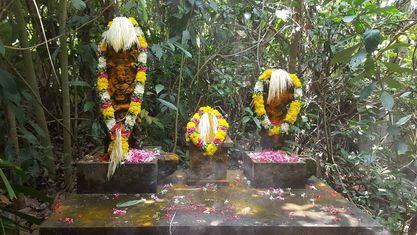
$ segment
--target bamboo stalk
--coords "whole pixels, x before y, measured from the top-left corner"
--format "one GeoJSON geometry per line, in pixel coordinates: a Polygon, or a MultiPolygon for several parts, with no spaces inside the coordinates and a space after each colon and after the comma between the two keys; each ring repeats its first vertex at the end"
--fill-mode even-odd
{"type": "Polygon", "coordinates": [[[71,141],[71,110],[69,89],[68,68],[68,59],[67,36],[66,28],[67,10],[67,0],[60,0],[59,5],[59,24],[60,44],[60,59],[61,73],[62,95],[62,105],[63,112],[62,117],[64,126],[67,127],[63,131],[63,143],[64,141],[63,150],[64,174],[66,187],[70,185],[72,181],[72,171],[71,164],[72,160],[71,141]]]}
{"type": "MultiPolygon", "coordinates": [[[[44,112],[41,104],[37,102],[33,102],[33,110],[36,121],[44,133],[44,135],[39,136],[41,144],[45,149],[45,163],[48,170],[49,176],[54,179],[56,175],[53,152],[49,133],[44,112]]],[[[35,99],[40,100],[39,88],[33,61],[32,54],[33,53],[29,50],[22,51],[23,57],[24,69],[27,81],[34,93],[35,99]]],[[[17,23],[16,28],[18,33],[19,41],[22,47],[28,47],[29,45],[28,34],[26,28],[26,24],[24,14],[24,10],[20,1],[21,0],[15,0],[13,6],[13,11],[17,23]]]]}

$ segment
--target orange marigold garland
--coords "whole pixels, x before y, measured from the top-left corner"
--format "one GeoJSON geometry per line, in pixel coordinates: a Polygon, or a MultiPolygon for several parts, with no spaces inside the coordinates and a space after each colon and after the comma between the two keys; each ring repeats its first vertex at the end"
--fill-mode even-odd
{"type": "Polygon", "coordinates": [[[268,131],[268,136],[278,135],[282,132],[284,133],[288,133],[290,125],[294,124],[297,118],[303,104],[300,100],[302,96],[302,84],[296,74],[289,74],[294,88],[294,96],[295,100],[292,101],[289,106],[288,111],[283,121],[280,125],[274,125],[270,120],[266,113],[264,102],[263,91],[264,83],[268,82],[274,70],[268,69],[259,76],[259,80],[256,82],[253,94],[253,100],[255,112],[258,117],[261,121],[262,126],[268,131]]]}
{"type": "MultiPolygon", "coordinates": [[[[137,117],[141,110],[141,105],[143,97],[146,78],[146,73],[147,69],[146,65],[147,59],[147,50],[148,44],[143,36],[143,32],[140,28],[136,20],[132,17],[128,19],[133,25],[137,38],[136,45],[139,50],[139,56],[136,64],[137,70],[134,90],[131,99],[130,105],[123,123],[117,123],[115,119],[115,112],[111,98],[108,92],[108,86],[107,59],[106,57],[108,46],[105,40],[101,42],[98,49],[100,54],[97,69],[98,73],[97,84],[97,88],[100,99],[100,105],[104,120],[111,136],[112,142],[110,143],[108,152],[111,154],[115,148],[115,144],[121,150],[122,158],[125,159],[128,153],[129,149],[128,139],[133,129],[137,117]]],[[[109,177],[115,172],[112,169],[113,173],[109,171],[108,175],[109,177]]],[[[109,22],[108,27],[112,27],[112,22],[109,22]]]]}

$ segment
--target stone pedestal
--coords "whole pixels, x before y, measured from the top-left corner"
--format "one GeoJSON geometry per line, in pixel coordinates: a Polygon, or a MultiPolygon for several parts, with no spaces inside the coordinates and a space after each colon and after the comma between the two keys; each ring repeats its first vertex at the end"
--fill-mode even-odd
{"type": "Polygon", "coordinates": [[[161,147],[145,147],[144,149],[156,152],[156,156],[153,161],[146,163],[126,163],[119,166],[111,179],[107,179],[108,162],[101,161],[102,151],[88,155],[75,164],[77,171],[77,193],[151,193],[155,193],[158,181],[162,181],[176,170],[179,160],[178,156],[173,153],[168,153],[161,151],[161,147]]]}
{"type": "Polygon", "coordinates": [[[189,149],[189,160],[190,164],[187,176],[187,180],[188,184],[195,185],[204,185],[208,183],[213,183],[223,185],[228,185],[228,181],[226,179],[227,175],[227,171],[228,157],[227,150],[223,147],[219,147],[217,152],[212,156],[204,156],[203,151],[199,150],[196,146],[190,144],[189,149]]]}
{"type": "Polygon", "coordinates": [[[119,166],[116,170],[115,174],[109,179],[107,179],[108,162],[98,162],[80,161],[76,164],[77,170],[77,193],[155,193],[157,185],[158,171],[157,159],[155,159],[148,163],[126,163],[119,166]]]}
{"type": "Polygon", "coordinates": [[[304,161],[298,162],[279,163],[261,162],[255,161],[249,157],[250,152],[245,152],[243,159],[244,174],[251,183],[251,186],[255,187],[264,188],[305,188],[305,183],[308,177],[306,171],[306,165],[304,161]]]}

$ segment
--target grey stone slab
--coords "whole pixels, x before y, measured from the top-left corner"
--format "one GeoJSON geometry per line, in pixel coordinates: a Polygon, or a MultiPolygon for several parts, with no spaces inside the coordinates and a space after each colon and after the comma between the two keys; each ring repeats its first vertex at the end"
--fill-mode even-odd
{"type": "MultiPolygon", "coordinates": [[[[228,179],[231,185],[226,187],[209,185],[202,187],[188,186],[181,182],[170,186],[159,186],[157,196],[159,200],[150,194],[132,195],[99,195],[95,194],[71,195],[40,227],[40,235],[60,234],[83,235],[102,234],[178,234],[182,235],[215,234],[322,234],[388,234],[381,225],[376,222],[367,214],[348,201],[328,186],[315,178],[311,178],[304,189],[294,189],[276,194],[271,194],[271,190],[248,187],[245,177],[241,171],[228,171],[228,179]],[[122,208],[127,210],[126,215],[114,215],[112,212],[116,204],[145,197],[146,202],[132,207],[122,208]],[[66,218],[73,219],[72,223],[62,222],[66,218]]],[[[185,179],[183,172],[176,172],[177,178],[185,179]]]]}

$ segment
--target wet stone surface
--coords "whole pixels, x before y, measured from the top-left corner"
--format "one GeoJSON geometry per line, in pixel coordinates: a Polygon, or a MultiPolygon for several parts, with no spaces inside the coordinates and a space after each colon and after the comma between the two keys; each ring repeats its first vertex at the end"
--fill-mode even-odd
{"type": "MultiPolygon", "coordinates": [[[[264,189],[250,188],[246,179],[241,171],[228,171],[228,178],[230,185],[225,187],[209,184],[202,187],[187,186],[181,182],[159,186],[156,194],[121,195],[117,194],[101,195],[96,194],[80,195],[73,195],[64,202],[57,204],[54,208],[54,212],[41,226],[41,235],[58,234],[207,234],[319,234],[386,234],[381,226],[331,188],[314,178],[310,179],[304,189],[282,189],[278,188],[264,189]]],[[[183,172],[176,171],[177,179],[185,179],[183,172]]]]}

